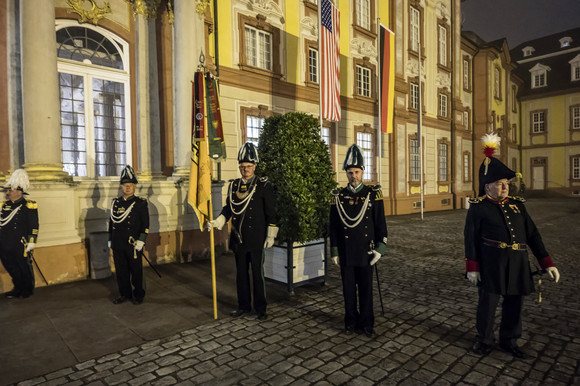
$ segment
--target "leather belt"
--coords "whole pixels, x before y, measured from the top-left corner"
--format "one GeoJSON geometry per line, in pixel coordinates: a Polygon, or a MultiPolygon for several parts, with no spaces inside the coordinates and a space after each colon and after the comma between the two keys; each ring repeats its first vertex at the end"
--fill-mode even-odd
{"type": "Polygon", "coordinates": [[[527,245],[523,243],[517,243],[509,244],[505,242],[501,241],[491,240],[492,239],[483,238],[483,245],[497,248],[504,249],[520,250],[523,251],[528,249],[526,247],[527,245]]]}

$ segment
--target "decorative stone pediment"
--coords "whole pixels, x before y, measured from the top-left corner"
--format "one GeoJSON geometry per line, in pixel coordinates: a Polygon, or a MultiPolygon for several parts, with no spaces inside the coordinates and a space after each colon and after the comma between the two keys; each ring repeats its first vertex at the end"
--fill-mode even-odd
{"type": "Polygon", "coordinates": [[[351,52],[355,52],[361,55],[376,58],[377,56],[377,52],[373,44],[363,41],[357,38],[356,38],[352,40],[351,41],[351,52]]]}

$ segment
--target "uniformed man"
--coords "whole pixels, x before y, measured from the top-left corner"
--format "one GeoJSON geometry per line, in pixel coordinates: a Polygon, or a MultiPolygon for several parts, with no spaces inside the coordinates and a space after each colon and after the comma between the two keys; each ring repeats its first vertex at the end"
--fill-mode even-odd
{"type": "Polygon", "coordinates": [[[0,260],[12,279],[14,288],[4,294],[8,298],[28,298],[33,294],[35,283],[31,256],[37,240],[39,225],[37,205],[35,201],[24,198],[29,187],[29,177],[24,169],[16,169],[3,188],[6,192],[7,200],[2,205],[0,216],[0,260]]]}
{"type": "Polygon", "coordinates": [[[278,232],[276,221],[275,200],[271,184],[265,176],[260,178],[255,175],[256,165],[259,161],[258,152],[256,146],[248,142],[241,147],[238,154],[239,169],[242,177],[230,182],[226,204],[217,218],[207,224],[210,230],[212,226],[220,230],[231,217],[230,249],[235,253],[237,274],[236,278],[238,306],[230,315],[234,317],[238,317],[251,311],[251,293],[249,271],[251,266],[253,294],[253,306],[259,320],[267,319],[265,285],[263,269],[264,257],[264,248],[272,247],[278,232]]]}
{"type": "Polygon", "coordinates": [[[149,216],[147,200],[134,195],[138,181],[132,167],[128,165],[122,171],[120,182],[123,196],[113,199],[109,224],[109,247],[112,248],[117,280],[120,296],[113,300],[114,305],[130,300],[136,305],[142,304],[145,294],[145,290],[142,260],[143,249],[149,230],[149,216]]]}
{"type": "Polygon", "coordinates": [[[479,170],[479,197],[470,201],[465,228],[466,276],[474,284],[478,285],[479,297],[476,319],[477,338],[472,350],[479,355],[487,354],[492,350],[494,343],[494,325],[495,313],[500,297],[503,297],[501,323],[499,333],[499,345],[501,349],[520,359],[525,356],[517,344],[517,340],[521,335],[522,329],[521,312],[524,295],[530,294],[534,289],[527,249],[530,248],[541,266],[557,283],[560,275],[544,246],[539,232],[527,211],[522,198],[508,196],[509,180],[515,176],[514,172],[493,156],[493,150],[499,146],[499,137],[490,134],[483,137],[485,158],[479,170]]]}
{"type": "Polygon", "coordinates": [[[340,264],[345,306],[345,333],[350,335],[354,332],[372,337],[374,333],[374,323],[372,277],[373,265],[386,253],[387,235],[387,228],[385,219],[383,199],[380,185],[372,186],[367,186],[362,183],[364,170],[364,161],[361,151],[356,145],[352,145],[348,150],[343,166],[348,178],[348,183],[346,187],[333,191],[333,202],[330,213],[330,234],[331,256],[335,264],[340,264]]]}

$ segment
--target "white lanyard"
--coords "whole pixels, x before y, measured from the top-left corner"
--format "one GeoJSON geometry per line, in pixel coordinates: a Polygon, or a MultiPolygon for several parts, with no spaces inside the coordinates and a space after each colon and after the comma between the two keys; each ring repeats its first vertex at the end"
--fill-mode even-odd
{"type": "Polygon", "coordinates": [[[369,192],[366,197],[366,199],[360,211],[357,215],[352,218],[348,216],[339,198],[339,195],[335,195],[335,199],[339,215],[343,224],[349,228],[353,228],[359,225],[362,220],[367,209],[370,201],[370,196],[371,192],[369,192]],[[352,225],[347,223],[346,219],[353,223],[352,225]]]}
{"type": "Polygon", "coordinates": [[[19,211],[22,206],[22,204],[20,204],[16,209],[12,210],[12,211],[6,218],[2,219],[0,215],[0,227],[6,226],[14,217],[18,211],[19,211]]]}
{"type": "Polygon", "coordinates": [[[253,187],[249,194],[243,199],[239,202],[235,203],[233,199],[233,191],[232,187],[234,182],[231,182],[230,185],[229,192],[230,190],[229,196],[230,208],[233,214],[238,215],[242,214],[246,209],[256,189],[256,185],[255,183],[253,187]],[[240,207],[239,206],[243,205],[242,209],[238,211],[234,210],[234,206],[240,207]]]}
{"type": "Polygon", "coordinates": [[[115,200],[113,200],[111,208],[111,214],[110,218],[113,223],[120,223],[124,221],[128,216],[132,210],[135,204],[135,202],[132,203],[123,214],[119,215],[115,215],[114,212],[114,208],[115,200]]]}

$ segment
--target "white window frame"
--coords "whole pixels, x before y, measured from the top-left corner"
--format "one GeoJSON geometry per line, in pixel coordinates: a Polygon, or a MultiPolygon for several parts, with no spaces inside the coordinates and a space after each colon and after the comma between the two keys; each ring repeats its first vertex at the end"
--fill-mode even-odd
{"type": "MultiPolygon", "coordinates": [[[[132,134],[130,76],[129,43],[119,37],[100,27],[83,23],[82,28],[92,29],[102,35],[115,45],[123,63],[123,70],[89,64],[69,59],[57,58],[57,72],[84,77],[84,106],[85,130],[86,176],[73,176],[73,180],[98,179],[105,179],[116,178],[119,176],[96,176],[95,171],[96,156],[95,141],[95,131],[94,103],[92,91],[93,79],[97,78],[123,84],[125,104],[125,151],[126,163],[132,163],[132,134]]],[[[80,27],[76,21],[68,20],[56,20],[55,32],[65,27],[80,27]]]]}
{"type": "Polygon", "coordinates": [[[571,109],[571,128],[574,130],[579,130],[580,128],[580,105],[576,105],[578,106],[573,106],[571,109]]]}
{"type": "Polygon", "coordinates": [[[249,114],[246,117],[246,142],[250,142],[257,146],[258,146],[260,131],[263,126],[265,119],[265,117],[249,114]],[[255,125],[256,122],[259,122],[259,124],[255,125]]]}
{"type": "Polygon", "coordinates": [[[419,151],[421,150],[418,139],[410,139],[409,147],[410,155],[409,159],[410,161],[410,182],[419,182],[421,177],[420,175],[421,171],[420,159],[420,155],[419,151]]]}
{"type": "Polygon", "coordinates": [[[469,182],[470,180],[470,154],[468,153],[464,153],[463,156],[463,182],[469,182]]]}
{"type": "Polygon", "coordinates": [[[531,75],[531,88],[533,89],[547,86],[548,84],[547,77],[547,73],[550,69],[550,67],[538,63],[533,67],[529,70],[531,75]]]}
{"type": "Polygon", "coordinates": [[[363,157],[365,168],[363,174],[363,181],[373,181],[374,163],[374,136],[371,132],[362,131],[356,133],[356,144],[360,149],[363,157]]]}
{"type": "Polygon", "coordinates": [[[319,62],[318,57],[318,50],[314,48],[310,47],[308,47],[308,69],[309,79],[308,79],[310,82],[318,84],[318,68],[319,62]]]}
{"type": "Polygon", "coordinates": [[[356,24],[361,27],[365,29],[370,30],[371,26],[371,17],[370,0],[356,0],[357,12],[357,17],[356,24]]]}
{"type": "Polygon", "coordinates": [[[546,125],[545,118],[546,116],[545,111],[537,111],[532,113],[532,133],[534,134],[538,134],[545,133],[546,125]]]}
{"type": "Polygon", "coordinates": [[[580,54],[573,59],[574,60],[569,61],[569,62],[571,66],[571,81],[579,81],[580,79],[580,54]]]}
{"type": "Polygon", "coordinates": [[[371,79],[372,71],[368,68],[360,65],[356,65],[357,87],[357,94],[361,96],[367,97],[371,98],[371,79]]]}
{"type": "Polygon", "coordinates": [[[438,34],[439,56],[439,64],[445,66],[447,66],[447,28],[439,24],[438,29],[438,34]]]}
{"type": "Polygon", "coordinates": [[[469,111],[464,111],[463,114],[463,121],[465,129],[465,130],[469,130],[470,128],[469,111]]]}
{"type": "Polygon", "coordinates": [[[443,93],[439,93],[439,115],[442,117],[446,117],[448,116],[447,111],[448,99],[447,95],[443,93]]]}
{"type": "Polygon", "coordinates": [[[447,143],[438,143],[438,164],[439,182],[447,182],[449,177],[448,169],[449,153],[449,147],[447,143]]]}
{"type": "Polygon", "coordinates": [[[409,24],[411,42],[410,40],[410,50],[417,52],[419,51],[420,41],[421,26],[420,25],[421,16],[420,11],[416,8],[411,6],[410,9],[410,26],[409,24]]]}
{"type": "Polygon", "coordinates": [[[331,135],[330,128],[325,126],[322,126],[320,130],[320,135],[321,137],[328,147],[330,150],[331,142],[331,135]]]}
{"type": "Polygon", "coordinates": [[[419,106],[419,85],[416,83],[411,83],[410,88],[410,108],[418,110],[419,106]]]}
{"type": "Polygon", "coordinates": [[[580,180],[580,156],[575,156],[571,157],[571,179],[578,180],[580,180]]]}
{"type": "Polygon", "coordinates": [[[463,88],[466,90],[470,89],[469,88],[469,61],[466,59],[464,59],[463,62],[463,88]]]}
{"type": "Polygon", "coordinates": [[[263,69],[268,71],[272,71],[273,61],[273,48],[272,43],[273,37],[271,33],[263,30],[261,30],[249,25],[245,25],[245,34],[246,64],[255,67],[263,69]]]}
{"type": "Polygon", "coordinates": [[[498,99],[501,99],[501,80],[500,82],[501,71],[498,67],[494,67],[494,97],[498,99]]]}

